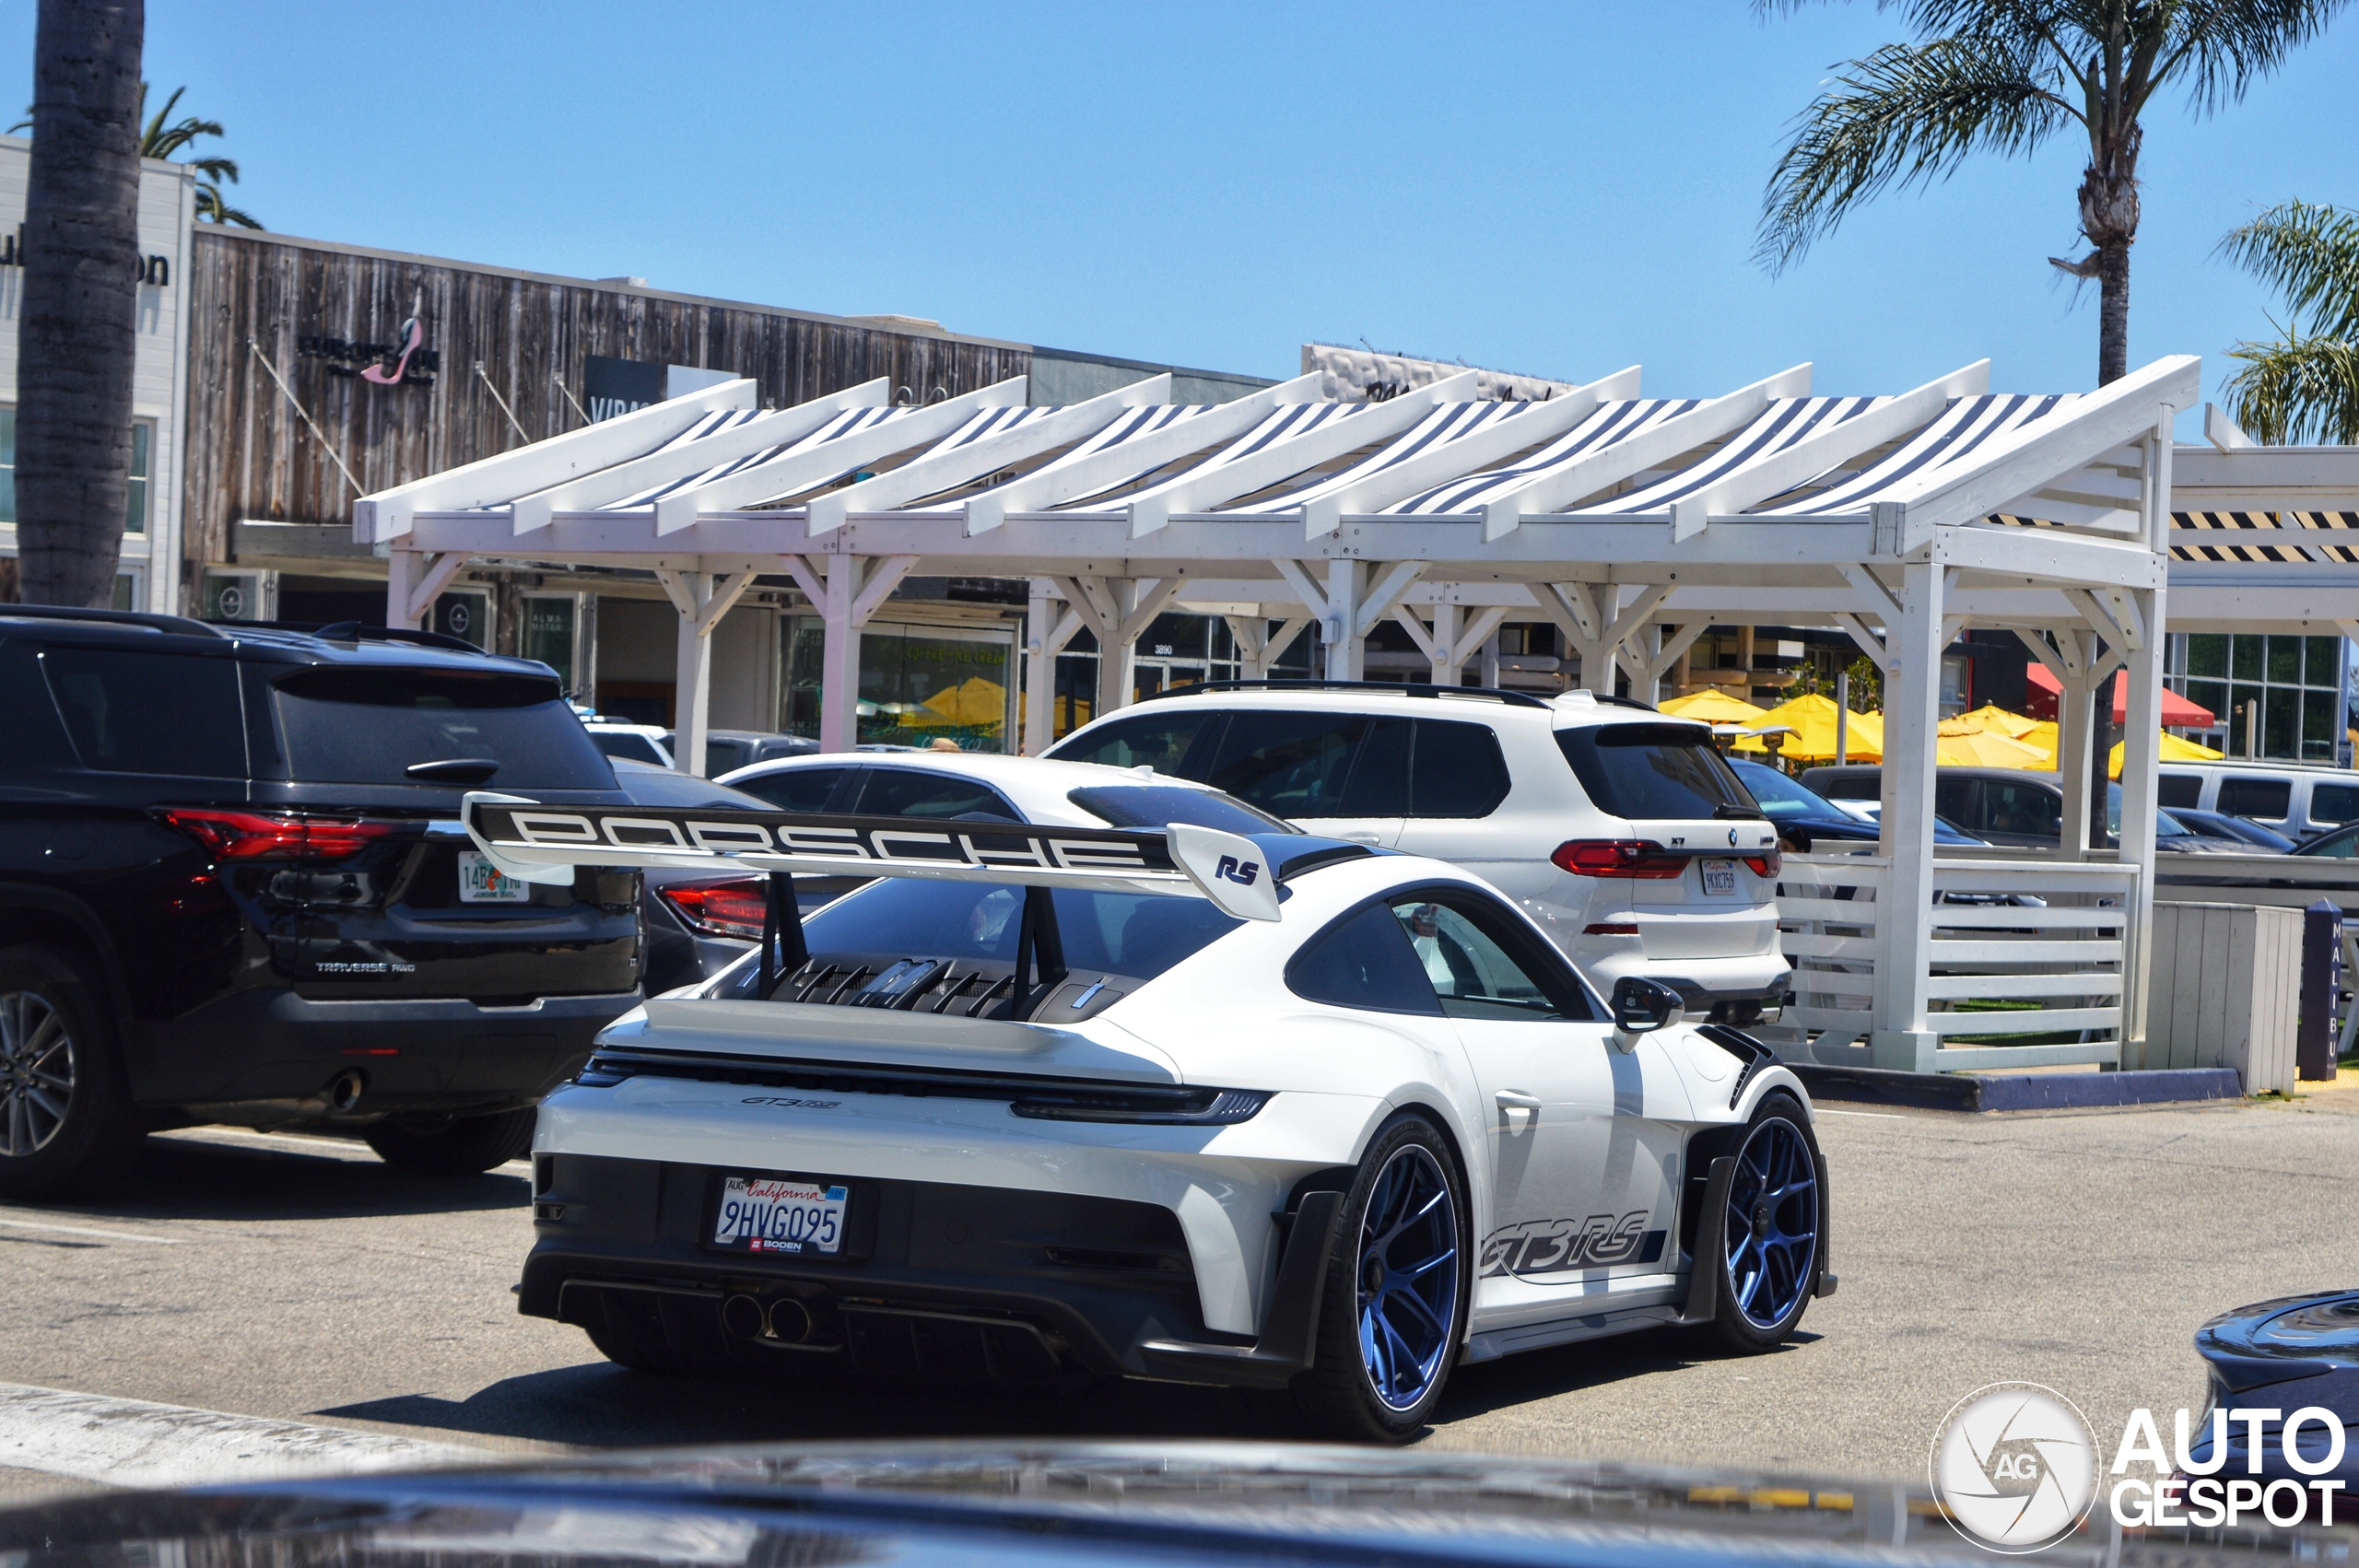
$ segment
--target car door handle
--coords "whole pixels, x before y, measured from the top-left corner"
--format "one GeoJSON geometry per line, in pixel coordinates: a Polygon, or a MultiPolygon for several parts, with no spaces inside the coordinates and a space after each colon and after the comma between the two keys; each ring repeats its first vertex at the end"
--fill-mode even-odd
{"type": "Polygon", "coordinates": [[[1543,1107],[1543,1102],[1540,1097],[1518,1091],[1504,1089],[1495,1094],[1495,1101],[1501,1107],[1507,1109],[1517,1109],[1536,1112],[1543,1107]]]}

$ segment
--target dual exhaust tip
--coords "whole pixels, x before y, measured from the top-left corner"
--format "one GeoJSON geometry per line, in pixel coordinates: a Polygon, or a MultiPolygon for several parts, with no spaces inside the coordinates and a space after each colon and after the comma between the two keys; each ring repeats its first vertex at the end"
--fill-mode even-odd
{"type": "Polygon", "coordinates": [[[732,1335],[741,1339],[764,1340],[788,1344],[807,1343],[816,1325],[811,1312],[804,1303],[791,1295],[764,1299],[742,1293],[726,1296],[722,1306],[722,1325],[732,1335]]]}

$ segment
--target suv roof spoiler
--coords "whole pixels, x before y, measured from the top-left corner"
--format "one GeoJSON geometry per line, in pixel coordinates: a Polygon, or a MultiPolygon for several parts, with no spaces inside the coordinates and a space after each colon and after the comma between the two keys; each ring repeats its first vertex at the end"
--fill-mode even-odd
{"type": "Polygon", "coordinates": [[[1450,696],[1489,700],[1514,706],[1548,708],[1551,703],[1532,694],[1498,688],[1414,683],[1305,679],[1241,679],[1190,683],[1157,695],[1164,696],[1191,696],[1213,692],[1265,690],[1283,691],[1362,691],[1428,698],[1450,696]]]}
{"type": "Polygon", "coordinates": [[[170,614],[38,604],[0,604],[0,616],[54,619],[137,626],[175,635],[217,637],[222,635],[215,625],[170,614]]]}
{"type": "Polygon", "coordinates": [[[1160,831],[1066,828],[986,820],[918,821],[907,818],[807,814],[747,809],[546,805],[526,797],[472,790],[464,797],[459,816],[469,837],[502,874],[525,883],[570,883],[577,866],[627,866],[807,874],[893,876],[1205,898],[1232,918],[1273,921],[1279,919],[1279,895],[1267,853],[1250,838],[1203,826],[1175,824],[1160,831]]]}
{"type": "Polygon", "coordinates": [[[242,620],[208,623],[217,628],[230,628],[225,635],[233,635],[236,629],[276,630],[311,636],[322,640],[358,643],[364,641],[397,643],[451,650],[489,657],[488,650],[457,637],[430,631],[366,625],[356,620],[331,623],[277,620],[242,620]]]}

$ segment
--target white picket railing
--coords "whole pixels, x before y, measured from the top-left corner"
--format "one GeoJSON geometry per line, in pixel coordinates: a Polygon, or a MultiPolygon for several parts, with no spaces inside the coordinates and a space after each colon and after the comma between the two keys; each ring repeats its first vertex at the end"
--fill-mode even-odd
{"type": "MultiPolygon", "coordinates": [[[[1946,1040],[1965,1036],[1973,1043],[1945,1044],[1934,1053],[1937,1071],[2119,1061],[2128,907],[2134,903],[2136,868],[2103,863],[1942,858],[1935,860],[1928,987],[1931,1006],[1927,1027],[1946,1040]],[[2007,1045],[2004,1036],[2077,1036],[2063,1042],[2007,1045]]],[[[1888,863],[1882,856],[1813,853],[1786,855],[1778,893],[1779,927],[1785,953],[1793,965],[1792,1000],[1773,1030],[1790,1049],[1802,1047],[1822,1062],[1859,1059],[1872,1025],[1877,915],[1888,863]]]]}

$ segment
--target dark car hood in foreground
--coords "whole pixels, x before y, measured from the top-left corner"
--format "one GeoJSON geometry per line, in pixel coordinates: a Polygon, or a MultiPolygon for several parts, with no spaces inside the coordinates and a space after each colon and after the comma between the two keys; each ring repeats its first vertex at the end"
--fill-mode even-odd
{"type": "MultiPolygon", "coordinates": [[[[865,1563],[1006,1565],[1241,1563],[1537,1563],[1659,1568],[1680,1564],[1987,1562],[1916,1490],[1887,1485],[1836,1488],[1756,1475],[1621,1465],[1251,1444],[998,1445],[965,1443],[681,1451],[520,1468],[339,1479],[170,1493],[113,1493],[0,1513],[0,1550],[16,1568],[152,1568],[153,1564],[482,1568],[780,1568],[865,1563]]],[[[2041,1555],[2047,1564],[2339,1557],[2347,1531],[2236,1531],[2233,1542],[2176,1530],[2124,1540],[2099,1509],[2090,1527],[2041,1555]]]]}
{"type": "MultiPolygon", "coordinates": [[[[2195,1335],[2195,1347],[2207,1364],[2213,1407],[2263,1409],[2277,1416],[2312,1407],[2331,1410],[2346,1428],[2343,1461],[2328,1474],[2359,1487],[2359,1293],[2347,1291],[2274,1299],[2234,1309],[2205,1323],[2195,1335]]],[[[2232,1419],[2225,1430],[2228,1472],[2302,1480],[2283,1460],[2281,1420],[2261,1421],[2257,1428],[2232,1419]],[[2261,1451],[2259,1469],[2248,1469],[2250,1441],[2257,1433],[2261,1451]]],[[[2189,1456],[2199,1466],[2212,1461],[2213,1424],[2208,1411],[2198,1420],[2189,1456]]],[[[2296,1434],[2303,1454],[2315,1462],[2323,1462],[2329,1438],[2314,1421],[2296,1434]]]]}

